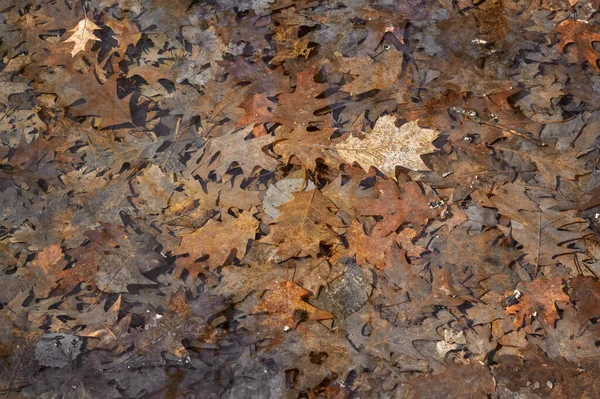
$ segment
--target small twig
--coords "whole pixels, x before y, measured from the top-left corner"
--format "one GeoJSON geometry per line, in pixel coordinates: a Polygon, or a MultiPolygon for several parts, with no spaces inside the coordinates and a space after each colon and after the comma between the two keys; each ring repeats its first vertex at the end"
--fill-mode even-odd
{"type": "Polygon", "coordinates": [[[509,127],[493,121],[483,119],[479,117],[475,111],[469,110],[459,107],[451,107],[449,111],[462,115],[466,118],[480,125],[485,125],[500,129],[509,133],[520,137],[527,140],[534,142],[540,146],[546,146],[548,145],[539,140],[535,138],[529,133],[522,133],[516,130],[509,127]]]}
{"type": "Polygon", "coordinates": [[[539,221],[538,234],[537,247],[536,266],[534,278],[536,278],[538,274],[539,270],[539,259],[540,255],[541,237],[541,232],[542,228],[541,223],[542,214],[540,211],[539,216],[539,221]]]}
{"type": "Polygon", "coordinates": [[[174,136],[177,139],[172,150],[169,154],[169,155],[163,164],[163,169],[165,168],[172,155],[174,152],[179,141],[182,136],[178,136],[179,131],[182,118],[180,116],[176,124],[174,136]]]}

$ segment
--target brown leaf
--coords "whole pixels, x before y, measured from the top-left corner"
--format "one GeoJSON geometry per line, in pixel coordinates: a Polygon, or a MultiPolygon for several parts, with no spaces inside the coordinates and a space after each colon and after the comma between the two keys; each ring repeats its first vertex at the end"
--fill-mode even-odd
{"type": "Polygon", "coordinates": [[[276,139],[270,135],[245,140],[252,131],[254,125],[249,125],[242,129],[211,139],[207,145],[202,166],[209,170],[214,170],[219,179],[223,176],[234,162],[242,169],[244,176],[249,176],[254,170],[258,166],[268,170],[274,169],[279,163],[275,158],[269,156],[262,150],[276,139]]]}
{"type": "MultiPolygon", "coordinates": [[[[520,295],[518,299],[518,303],[507,307],[505,313],[515,315],[514,325],[518,328],[524,327],[528,317],[533,316],[539,313],[544,319],[549,326],[553,327],[556,321],[560,318],[555,302],[569,302],[570,298],[563,290],[564,285],[560,277],[550,279],[539,277],[531,282],[521,284],[520,295]]],[[[515,295],[511,292],[506,295],[515,295]]]]}
{"type": "Polygon", "coordinates": [[[125,349],[121,341],[121,336],[127,330],[132,314],[125,316],[120,322],[118,315],[121,308],[122,299],[120,296],[105,312],[104,307],[104,303],[97,303],[93,304],[84,312],[70,314],[75,319],[68,325],[73,327],[78,326],[84,326],[84,328],[77,331],[77,336],[92,338],[88,344],[88,349],[96,348],[109,350],[113,350],[118,353],[125,349]]]}
{"type": "Polygon", "coordinates": [[[367,235],[364,231],[362,224],[354,220],[353,223],[346,231],[345,237],[348,242],[348,247],[344,252],[351,256],[355,256],[359,264],[369,264],[381,269],[385,269],[390,266],[391,258],[391,247],[396,244],[396,235],[393,233],[382,237],[378,235],[367,235]]]}
{"type": "Polygon", "coordinates": [[[56,281],[62,272],[63,268],[67,265],[67,261],[65,259],[60,245],[51,245],[40,252],[30,266],[25,269],[23,273],[36,279],[34,291],[39,297],[43,298],[48,297],[52,290],[57,287],[56,281]]]}
{"type": "Polygon", "coordinates": [[[340,72],[348,74],[354,79],[340,88],[347,92],[351,95],[355,95],[372,90],[383,90],[388,89],[398,83],[402,72],[403,62],[402,53],[392,49],[376,59],[367,56],[363,57],[353,57],[349,58],[343,57],[341,53],[333,53],[333,63],[340,72]]]}
{"type": "Polygon", "coordinates": [[[339,218],[330,211],[336,206],[319,191],[313,190],[294,193],[293,199],[278,208],[281,214],[271,226],[271,233],[260,242],[277,245],[279,254],[284,258],[317,255],[320,250],[319,244],[332,244],[338,241],[338,234],[332,229],[344,226],[339,218]]]}
{"type": "Polygon", "coordinates": [[[42,268],[46,274],[51,274],[61,270],[65,265],[66,267],[66,262],[63,262],[64,256],[60,245],[53,245],[46,248],[41,252],[37,256],[33,263],[33,264],[42,268]]]}
{"type": "Polygon", "coordinates": [[[282,156],[284,161],[289,163],[292,156],[297,157],[308,170],[315,171],[317,164],[317,160],[321,160],[332,167],[337,167],[343,161],[332,148],[333,143],[329,139],[336,129],[332,128],[330,120],[327,118],[321,130],[315,131],[307,131],[305,126],[299,126],[287,134],[282,136],[283,140],[277,141],[274,147],[274,152],[282,156]]]}
{"type": "Polygon", "coordinates": [[[600,317],[600,281],[592,277],[586,276],[577,276],[569,281],[570,295],[575,305],[578,310],[577,317],[581,325],[585,325],[590,320],[600,317]]]}
{"type": "Polygon", "coordinates": [[[317,66],[312,65],[296,75],[296,87],[294,93],[282,93],[277,97],[278,103],[273,112],[280,118],[277,121],[292,129],[301,128],[302,132],[305,127],[314,122],[320,122],[324,117],[315,115],[316,111],[327,106],[332,101],[327,98],[316,98],[327,88],[325,85],[316,83],[314,78],[319,69],[317,66]]]}
{"type": "Polygon", "coordinates": [[[242,257],[246,250],[248,240],[254,239],[258,221],[248,212],[243,212],[237,218],[228,215],[224,216],[222,221],[209,220],[205,225],[192,233],[187,235],[182,239],[180,247],[174,253],[175,255],[188,254],[192,259],[197,259],[208,255],[207,264],[213,268],[220,266],[226,261],[233,250],[236,250],[237,256],[242,257]]]}
{"type": "Polygon", "coordinates": [[[333,319],[335,315],[317,308],[306,302],[310,294],[309,291],[290,281],[284,281],[281,283],[275,283],[259,304],[253,309],[252,314],[266,313],[268,317],[263,323],[276,329],[295,329],[299,323],[309,320],[322,320],[333,319]]]}
{"type": "Polygon", "coordinates": [[[480,196],[484,205],[497,208],[499,213],[511,219],[510,228],[499,227],[506,234],[511,234],[515,240],[524,246],[523,250],[526,254],[525,259],[533,265],[542,266],[555,264],[559,262],[569,265],[567,256],[580,251],[578,241],[583,238],[587,222],[576,215],[576,211],[557,211],[546,206],[541,207],[529,197],[527,188],[512,183],[496,188],[493,195],[480,196]]]}
{"type": "Polygon", "coordinates": [[[600,56],[597,50],[593,47],[593,43],[600,41],[600,34],[597,27],[587,21],[581,20],[565,20],[556,26],[554,31],[560,33],[560,41],[557,46],[558,50],[564,53],[565,47],[569,44],[575,44],[576,56],[580,62],[588,61],[597,71],[600,71],[600,67],[598,67],[597,61],[600,56]]]}
{"type": "Polygon", "coordinates": [[[420,232],[429,221],[439,215],[440,210],[430,206],[430,203],[434,203],[440,199],[432,193],[424,194],[421,186],[416,182],[408,182],[398,183],[392,180],[378,181],[375,186],[374,191],[377,195],[377,199],[367,198],[362,198],[357,201],[358,209],[358,214],[364,216],[382,216],[384,219],[378,222],[377,233],[380,236],[385,236],[395,231],[404,223],[410,222],[412,227],[415,231],[420,232]]]}
{"type": "Polygon", "coordinates": [[[452,317],[446,312],[441,312],[437,318],[430,317],[424,320],[421,324],[414,326],[398,327],[384,320],[374,320],[371,322],[373,329],[367,341],[364,345],[367,352],[381,359],[389,361],[393,359],[408,370],[413,371],[427,371],[428,367],[426,362],[422,361],[425,356],[415,347],[414,343],[418,341],[437,342],[442,340],[441,336],[437,333],[436,329],[447,322],[452,317]]]}
{"type": "Polygon", "coordinates": [[[440,374],[419,376],[408,383],[410,388],[406,397],[412,399],[423,398],[440,399],[445,398],[466,399],[478,397],[486,397],[495,391],[496,384],[494,379],[486,366],[474,360],[464,364],[449,364],[445,372],[440,374]]]}
{"type": "Polygon", "coordinates": [[[536,345],[530,344],[527,347],[520,351],[519,355],[502,355],[498,357],[498,363],[494,368],[494,377],[499,381],[506,385],[511,391],[519,391],[520,388],[531,387],[535,394],[548,395],[548,391],[552,390],[553,384],[564,380],[569,380],[581,371],[573,364],[560,357],[552,359],[536,345]]]}
{"type": "Polygon", "coordinates": [[[275,57],[269,62],[274,65],[278,65],[282,63],[286,60],[302,56],[307,60],[312,48],[308,48],[309,44],[309,40],[306,38],[298,38],[297,28],[290,27],[276,26],[274,30],[275,32],[273,38],[277,45],[277,51],[275,57]]]}
{"type": "Polygon", "coordinates": [[[116,50],[122,58],[124,57],[128,47],[131,45],[135,45],[141,38],[142,34],[135,23],[131,21],[127,13],[122,20],[115,19],[108,16],[110,18],[106,23],[116,34],[115,40],[118,42],[118,46],[116,50]]]}
{"type": "Polygon", "coordinates": [[[66,85],[67,87],[75,90],[80,93],[80,97],[85,99],[85,103],[80,105],[78,104],[72,107],[73,114],[79,116],[97,116],[101,118],[99,127],[101,128],[129,123],[133,123],[128,100],[129,96],[122,98],[118,98],[117,93],[118,80],[119,76],[116,74],[107,79],[105,83],[100,83],[93,73],[84,74],[76,73],[71,76],[71,80],[66,85]]]}
{"type": "Polygon", "coordinates": [[[600,372],[598,364],[593,364],[588,370],[578,375],[567,378],[555,385],[550,395],[550,399],[561,399],[570,397],[582,399],[594,399],[600,397],[600,372]]]}
{"type": "Polygon", "coordinates": [[[136,346],[141,353],[145,354],[151,359],[161,359],[164,352],[180,358],[187,356],[189,351],[183,344],[184,339],[208,345],[213,347],[219,332],[208,323],[209,319],[225,310],[226,306],[221,298],[213,295],[203,294],[193,301],[187,301],[184,290],[182,286],[170,298],[166,311],[161,315],[154,315],[147,330],[141,332],[140,341],[136,346]]]}
{"type": "Polygon", "coordinates": [[[167,175],[156,165],[152,165],[143,171],[141,175],[137,176],[134,185],[134,189],[138,196],[134,200],[136,207],[146,213],[160,213],[168,206],[172,192],[177,186],[168,175],[167,175]]]}
{"type": "Polygon", "coordinates": [[[253,94],[248,96],[240,103],[239,107],[245,110],[245,112],[238,122],[238,126],[249,125],[255,125],[260,123],[271,122],[278,119],[278,117],[270,111],[276,107],[276,103],[272,102],[265,94],[253,94]]]}

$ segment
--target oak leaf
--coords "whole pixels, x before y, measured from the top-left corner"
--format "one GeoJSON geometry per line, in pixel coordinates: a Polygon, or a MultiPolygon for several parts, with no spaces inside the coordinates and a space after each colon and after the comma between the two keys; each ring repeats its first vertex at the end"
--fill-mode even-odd
{"type": "Polygon", "coordinates": [[[432,194],[424,194],[420,185],[416,182],[404,182],[399,184],[392,180],[386,180],[375,183],[374,191],[377,195],[376,199],[368,198],[363,198],[360,206],[358,210],[358,214],[364,216],[382,216],[384,219],[378,222],[378,234],[383,236],[395,231],[398,227],[404,223],[410,222],[414,230],[420,232],[429,220],[433,219],[439,215],[440,210],[429,206],[431,202],[439,201],[439,197],[432,194]]]}
{"type": "Polygon", "coordinates": [[[447,226],[442,226],[431,241],[428,247],[432,252],[434,264],[448,263],[458,267],[468,269],[478,277],[482,277],[499,274],[506,272],[506,266],[518,259],[522,253],[507,245],[501,239],[501,232],[495,229],[486,230],[475,235],[470,229],[468,223],[464,223],[450,230],[447,226]]]}
{"type": "Polygon", "coordinates": [[[80,52],[85,50],[86,46],[89,41],[101,41],[98,37],[94,35],[93,31],[102,29],[87,18],[82,19],[76,27],[69,31],[74,33],[67,39],[63,42],[71,42],[75,43],[74,47],[71,53],[73,57],[80,52]]]}
{"type": "Polygon", "coordinates": [[[539,266],[555,264],[559,261],[569,267],[571,258],[567,256],[582,251],[578,247],[576,241],[580,240],[585,233],[582,229],[588,226],[584,219],[577,217],[575,211],[558,211],[546,209],[540,212],[519,211],[520,218],[511,220],[511,233],[515,240],[522,244],[526,253],[525,259],[531,263],[539,266]]]}
{"type": "Polygon", "coordinates": [[[307,131],[305,126],[298,126],[281,140],[276,142],[274,146],[274,152],[282,156],[284,161],[288,163],[293,156],[299,159],[306,168],[312,171],[316,169],[318,159],[323,160],[329,167],[337,167],[342,161],[338,155],[331,151],[332,142],[330,140],[330,136],[336,131],[331,126],[330,120],[326,120],[323,125],[322,129],[318,131],[307,131]]]}
{"type": "Polygon", "coordinates": [[[43,298],[48,296],[56,286],[57,275],[61,273],[63,268],[67,265],[67,261],[65,259],[60,245],[55,244],[48,247],[38,253],[36,259],[25,269],[25,274],[35,278],[36,282],[34,287],[34,291],[36,295],[43,298]]]}
{"type": "Polygon", "coordinates": [[[349,163],[356,162],[367,171],[372,165],[389,177],[395,178],[395,169],[397,165],[413,170],[430,170],[422,160],[421,155],[434,151],[435,147],[431,144],[438,134],[436,130],[420,128],[416,120],[404,124],[400,127],[396,127],[396,117],[386,114],[378,119],[372,131],[362,140],[356,137],[350,137],[343,142],[336,144],[335,147],[340,156],[349,163]]]}
{"type": "MultiPolygon", "coordinates": [[[[518,303],[507,307],[504,311],[508,314],[514,314],[515,318],[514,323],[517,328],[523,327],[527,317],[532,316],[538,313],[543,317],[547,324],[553,327],[556,321],[560,318],[555,302],[569,302],[570,298],[563,290],[564,285],[560,277],[549,279],[541,277],[527,283],[522,283],[522,288],[518,291],[521,293],[518,299],[518,303]]],[[[511,292],[507,294],[515,295],[511,292]]]]}
{"type": "MultiPolygon", "coordinates": [[[[563,380],[571,381],[573,377],[581,372],[576,365],[569,362],[564,358],[559,356],[549,356],[537,345],[529,343],[525,348],[521,349],[519,355],[500,355],[497,359],[497,364],[493,369],[493,374],[497,381],[504,385],[510,390],[516,392],[523,388],[527,387],[533,391],[535,396],[542,397],[548,397],[549,393],[552,389],[553,385],[563,380]]],[[[567,395],[564,397],[581,397],[579,396],[567,395]]]]}
{"type": "Polygon", "coordinates": [[[166,311],[161,315],[154,315],[146,330],[141,333],[141,340],[137,344],[138,350],[144,352],[149,359],[160,359],[163,352],[174,355],[180,358],[187,356],[188,352],[182,340],[196,340],[210,345],[214,343],[217,332],[208,322],[211,317],[223,311],[227,307],[220,297],[206,293],[201,294],[198,298],[192,301],[187,301],[184,288],[179,288],[171,297],[168,303],[166,311]]]}
{"type": "Polygon", "coordinates": [[[284,279],[284,273],[282,267],[273,262],[262,262],[250,265],[246,267],[228,266],[222,270],[218,286],[216,287],[215,292],[226,297],[231,297],[233,302],[240,302],[253,291],[264,284],[268,284],[277,278],[284,279]]]}
{"type": "Polygon", "coordinates": [[[539,146],[528,140],[523,140],[519,138],[512,138],[509,140],[496,143],[492,147],[497,154],[499,158],[508,164],[516,170],[520,170],[524,173],[536,171],[540,181],[549,188],[554,188],[557,183],[557,179],[576,180],[578,177],[589,173],[585,167],[585,162],[579,158],[579,150],[572,148],[559,149],[546,146],[539,146]]]}
{"type": "Polygon", "coordinates": [[[57,103],[64,107],[69,106],[72,113],[77,116],[96,116],[101,117],[100,128],[128,123],[132,123],[132,116],[128,98],[132,95],[128,94],[125,98],[119,98],[117,94],[119,74],[115,74],[107,79],[102,78],[102,82],[98,79],[92,68],[86,74],[77,72],[69,74],[65,69],[56,67],[52,73],[42,74],[42,82],[33,86],[42,93],[54,93],[58,95],[57,103]],[[76,101],[84,98],[84,102],[76,101]]]}
{"type": "Polygon", "coordinates": [[[415,342],[420,341],[437,342],[443,340],[437,331],[438,327],[442,326],[452,318],[448,312],[443,311],[435,318],[430,316],[417,326],[403,327],[398,327],[393,324],[382,319],[373,319],[370,324],[373,326],[373,330],[364,346],[368,353],[376,357],[389,361],[393,359],[403,366],[408,371],[427,371],[428,367],[426,362],[424,361],[425,357],[415,346],[415,342]]]}
{"type": "Polygon", "coordinates": [[[248,125],[242,129],[219,137],[210,139],[206,149],[205,156],[207,161],[202,163],[210,170],[214,170],[219,178],[223,176],[235,161],[242,170],[244,176],[249,176],[257,166],[269,170],[276,168],[280,163],[275,159],[262,150],[276,139],[269,135],[246,140],[246,137],[252,133],[253,125],[248,125]]]}
{"type": "Polygon", "coordinates": [[[581,251],[578,247],[578,242],[585,235],[583,229],[588,226],[585,220],[577,216],[576,211],[559,211],[538,205],[530,197],[534,194],[524,187],[514,183],[509,183],[494,190],[494,195],[483,195],[479,194],[475,196],[483,205],[496,208],[501,215],[511,219],[511,228],[498,226],[506,234],[510,233],[514,239],[524,246],[523,250],[526,254],[525,259],[532,264],[540,266],[551,265],[560,262],[569,265],[568,256],[581,251]]]}
{"type": "Polygon", "coordinates": [[[263,323],[275,328],[283,329],[287,326],[289,328],[295,328],[300,322],[308,320],[322,320],[333,319],[334,315],[326,311],[317,308],[306,302],[310,294],[309,291],[290,281],[286,281],[274,285],[252,312],[252,314],[266,313],[270,316],[263,323]]]}
{"type": "Polygon", "coordinates": [[[578,60],[581,62],[588,61],[598,72],[600,69],[596,63],[600,55],[593,45],[594,42],[600,42],[600,34],[597,27],[587,21],[581,20],[565,20],[556,26],[554,31],[561,34],[560,41],[557,46],[559,51],[564,53],[565,47],[569,44],[575,44],[578,60]]]}
{"type": "Polygon", "coordinates": [[[137,208],[148,214],[154,214],[159,213],[168,206],[172,192],[177,186],[168,175],[163,172],[159,166],[155,165],[151,165],[150,167],[145,169],[142,174],[138,176],[133,184],[137,197],[133,199],[137,208]]]}
{"type": "Polygon", "coordinates": [[[278,208],[281,214],[271,226],[271,233],[260,242],[279,245],[279,254],[284,257],[299,257],[318,254],[320,243],[331,244],[337,242],[338,234],[332,229],[343,225],[339,218],[330,211],[337,207],[319,191],[313,190],[294,193],[293,199],[278,208]]]}
{"type": "Polygon", "coordinates": [[[570,295],[578,310],[577,317],[581,325],[585,325],[588,320],[594,319],[600,317],[600,282],[595,278],[588,276],[577,276],[569,281],[570,291],[570,295]]]}
{"type": "Polygon", "coordinates": [[[339,175],[338,177],[322,189],[323,194],[327,196],[338,208],[353,217],[368,214],[362,212],[365,208],[367,204],[371,204],[374,199],[376,199],[378,190],[371,188],[361,187],[361,182],[365,179],[369,177],[361,168],[357,167],[344,168],[350,171],[349,175],[345,173],[339,175]]]}
{"type": "Polygon", "coordinates": [[[273,65],[278,65],[289,59],[293,59],[302,56],[307,60],[311,50],[309,47],[310,42],[306,37],[298,38],[299,36],[297,27],[290,27],[276,26],[274,30],[273,40],[277,43],[277,51],[275,57],[269,62],[273,65]]]}
{"type": "Polygon", "coordinates": [[[75,319],[69,322],[69,327],[83,326],[83,328],[77,331],[76,336],[91,338],[87,345],[89,349],[94,348],[113,350],[117,352],[124,350],[124,347],[120,339],[129,324],[132,315],[129,314],[120,320],[118,316],[121,309],[122,299],[120,295],[117,300],[105,311],[104,308],[105,303],[99,303],[91,305],[85,312],[73,313],[69,315],[75,319]]]}
{"type": "Polygon", "coordinates": [[[559,383],[554,385],[553,389],[550,396],[551,399],[560,399],[570,397],[574,397],[582,399],[594,399],[600,397],[600,386],[598,383],[600,380],[600,371],[598,363],[593,363],[592,367],[578,375],[574,375],[564,379],[559,383]]]}
{"type": "Polygon", "coordinates": [[[285,267],[286,274],[293,276],[293,281],[294,281],[313,293],[317,294],[322,286],[326,285],[333,277],[332,267],[329,261],[324,258],[304,257],[302,258],[291,258],[281,265],[285,267]]]}
{"type": "Polygon", "coordinates": [[[212,267],[217,267],[223,264],[228,258],[232,250],[236,250],[238,255],[242,255],[245,253],[248,240],[253,239],[259,222],[248,212],[243,212],[236,218],[228,215],[223,217],[222,221],[209,220],[205,225],[192,233],[183,237],[180,247],[174,253],[175,255],[188,254],[193,258],[197,259],[208,255],[207,264],[212,267]]]}
{"type": "Polygon", "coordinates": [[[245,112],[238,122],[238,126],[248,125],[251,124],[255,125],[260,123],[271,122],[277,119],[277,116],[270,111],[275,108],[276,104],[268,98],[268,96],[264,94],[253,94],[248,96],[240,103],[238,107],[243,109],[245,112]]]}
{"type": "Polygon", "coordinates": [[[294,192],[311,190],[316,188],[315,187],[314,183],[310,181],[306,182],[301,178],[288,178],[277,181],[275,184],[270,184],[263,198],[263,208],[265,213],[275,219],[281,214],[276,208],[291,200],[294,192]]]}
{"type": "Polygon", "coordinates": [[[336,52],[333,56],[333,63],[341,72],[346,73],[352,76],[353,80],[340,88],[340,89],[353,95],[373,90],[388,90],[399,82],[402,72],[403,62],[402,53],[394,50],[386,52],[376,59],[368,56],[347,58],[336,52]]]}
{"type": "Polygon", "coordinates": [[[495,381],[487,367],[479,362],[472,360],[470,362],[462,364],[450,364],[445,372],[441,374],[431,375],[422,375],[415,378],[408,383],[410,389],[408,393],[405,397],[409,399],[423,398],[427,397],[432,398],[444,398],[451,397],[457,399],[466,399],[476,397],[486,397],[490,394],[495,391],[496,387],[495,381]],[[466,390],[464,384],[468,384],[469,388],[466,390]]]}
{"type": "Polygon", "coordinates": [[[117,50],[121,57],[124,57],[127,49],[130,45],[134,46],[138,42],[142,35],[135,23],[131,21],[128,15],[124,15],[126,16],[121,20],[114,19],[109,16],[109,20],[105,23],[116,33],[115,39],[118,43],[117,50]]]}
{"type": "Polygon", "coordinates": [[[90,242],[86,245],[68,251],[69,255],[75,258],[76,262],[73,267],[62,271],[57,275],[60,284],[59,292],[67,294],[81,283],[85,282],[106,292],[111,293],[128,292],[127,286],[134,284],[150,284],[155,283],[143,274],[164,265],[165,258],[154,250],[160,244],[146,233],[130,233],[119,225],[106,223],[102,225],[102,229],[86,231],[84,235],[90,242]]]}
{"type": "Polygon", "coordinates": [[[318,116],[314,113],[320,109],[329,106],[331,102],[330,98],[323,98],[319,95],[328,87],[320,83],[316,83],[314,77],[319,71],[318,66],[310,66],[296,75],[296,87],[294,92],[290,93],[283,93],[277,96],[278,105],[274,107],[273,113],[279,117],[272,122],[279,122],[291,128],[304,127],[308,126],[312,122],[317,122],[322,120],[323,116],[318,116]]]}
{"type": "Polygon", "coordinates": [[[54,272],[59,271],[67,264],[64,260],[64,255],[60,246],[61,245],[51,245],[39,253],[33,263],[33,264],[42,268],[46,274],[50,274],[54,272]]]}
{"type": "Polygon", "coordinates": [[[374,266],[379,269],[385,269],[389,267],[391,263],[391,248],[395,245],[396,235],[392,234],[383,237],[376,235],[367,235],[364,231],[362,224],[354,220],[352,224],[347,230],[345,236],[348,243],[348,247],[345,251],[351,256],[355,256],[359,264],[363,264],[367,263],[374,266]]]}

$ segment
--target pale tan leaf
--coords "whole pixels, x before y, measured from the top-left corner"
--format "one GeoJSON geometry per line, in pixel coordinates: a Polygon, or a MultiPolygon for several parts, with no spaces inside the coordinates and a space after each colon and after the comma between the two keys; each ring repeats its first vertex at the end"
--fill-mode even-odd
{"type": "Polygon", "coordinates": [[[340,156],[349,163],[356,162],[366,170],[372,165],[391,178],[395,178],[395,167],[400,166],[413,170],[430,170],[422,160],[420,155],[432,152],[436,149],[431,143],[437,137],[438,132],[432,129],[425,129],[418,126],[417,120],[406,123],[400,127],[395,127],[396,117],[388,115],[379,118],[371,132],[362,140],[356,137],[351,137],[335,146],[340,156]]]}
{"type": "Polygon", "coordinates": [[[100,41],[100,39],[94,35],[93,31],[101,29],[97,25],[85,17],[84,19],[80,21],[76,27],[69,31],[74,33],[67,39],[63,42],[71,42],[75,43],[74,47],[71,53],[73,57],[80,52],[85,50],[87,43],[91,40],[96,41],[100,41]]]}

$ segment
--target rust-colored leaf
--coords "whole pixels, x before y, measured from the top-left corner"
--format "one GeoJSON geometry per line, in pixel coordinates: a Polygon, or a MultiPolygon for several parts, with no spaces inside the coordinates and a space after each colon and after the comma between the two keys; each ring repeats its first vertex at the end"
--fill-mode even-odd
{"type": "MultiPolygon", "coordinates": [[[[539,277],[529,283],[523,283],[522,288],[517,295],[518,303],[510,305],[505,309],[506,313],[515,315],[514,323],[517,328],[521,328],[528,322],[528,318],[539,314],[544,319],[546,323],[552,327],[560,317],[556,306],[556,302],[569,302],[570,298],[564,291],[564,285],[561,278],[548,279],[539,277]]],[[[514,293],[509,294],[514,296],[514,293]]]]}
{"type": "Polygon", "coordinates": [[[284,282],[274,284],[271,290],[269,290],[261,301],[252,311],[253,314],[266,313],[268,317],[263,323],[275,328],[287,330],[296,328],[302,322],[310,320],[325,320],[334,318],[333,314],[315,307],[306,302],[309,296],[309,291],[290,281],[282,281],[284,282]]]}

